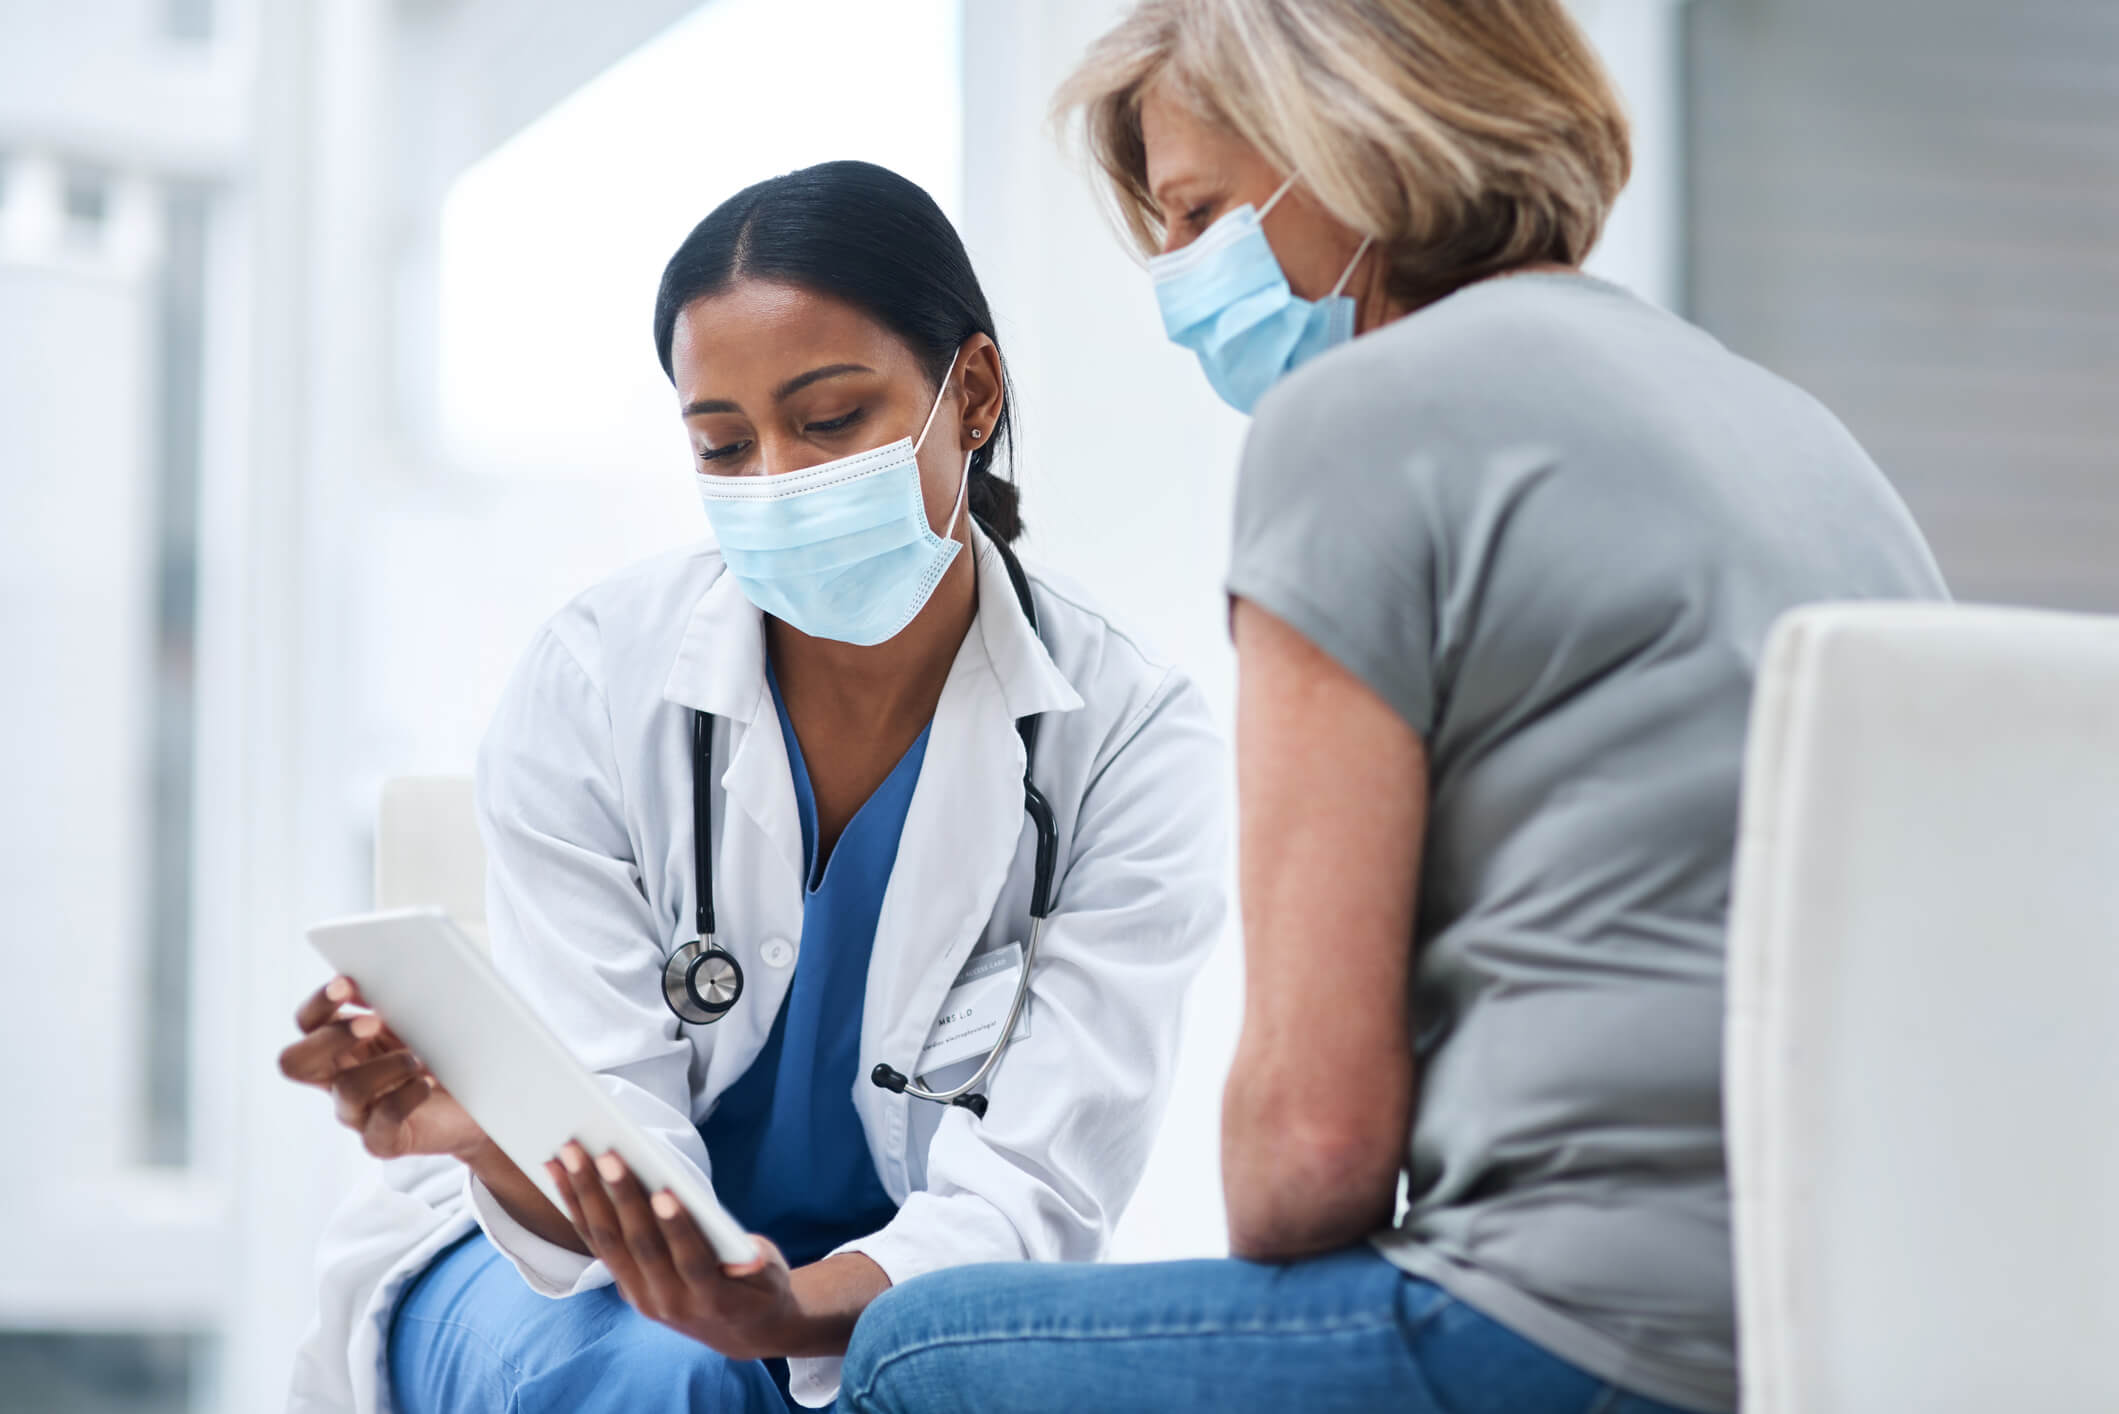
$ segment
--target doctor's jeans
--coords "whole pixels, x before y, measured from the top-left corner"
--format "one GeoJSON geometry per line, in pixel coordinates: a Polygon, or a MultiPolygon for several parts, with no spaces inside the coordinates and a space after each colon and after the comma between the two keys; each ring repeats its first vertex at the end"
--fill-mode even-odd
{"type": "Polygon", "coordinates": [[[1683,1414],[1672,1407],[1619,1390],[1559,1359],[1365,1247],[1283,1266],[1224,1260],[1127,1265],[983,1265],[928,1274],[888,1291],[862,1315],[846,1360],[838,1408],[846,1414],[1120,1414],[1196,1410],[1228,1414],[1683,1414]]]}
{"type": "Polygon", "coordinates": [[[536,1292],[481,1232],[475,1232],[439,1254],[403,1295],[392,1318],[387,1344],[389,1376],[397,1414],[770,1414],[786,1414],[793,1405],[783,1396],[784,1364],[777,1372],[762,1361],[736,1361],[643,1316],[610,1285],[554,1300],[536,1292]]]}

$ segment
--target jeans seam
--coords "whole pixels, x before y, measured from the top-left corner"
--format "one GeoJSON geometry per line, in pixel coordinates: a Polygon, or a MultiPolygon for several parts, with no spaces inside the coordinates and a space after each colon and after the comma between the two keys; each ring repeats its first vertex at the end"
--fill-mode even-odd
{"type": "Polygon", "coordinates": [[[1598,1394],[1593,1404],[1586,1410],[1584,1414],[1608,1414],[1621,1394],[1617,1387],[1607,1384],[1598,1394]]]}
{"type": "Polygon", "coordinates": [[[1444,1312],[1454,1306],[1460,1304],[1454,1296],[1444,1293],[1443,1298],[1409,1324],[1401,1323],[1402,1328],[1408,1339],[1416,1335],[1444,1312]]]}
{"type": "Polygon", "coordinates": [[[918,1355],[961,1346],[1044,1340],[1079,1342],[1154,1340],[1263,1334],[1326,1335],[1374,1331],[1403,1325],[1395,1316],[1363,1316],[1296,1322],[1277,1321],[1236,1324],[1191,1324],[1103,1331],[1050,1329],[965,1334],[927,1339],[894,1351],[876,1363],[862,1389],[853,1397],[856,1403],[866,1402],[886,1370],[896,1364],[918,1355]]]}
{"type": "Polygon", "coordinates": [[[1436,1408],[1448,1412],[1450,1407],[1436,1387],[1423,1362],[1412,1353],[1412,1341],[1425,1327],[1450,1308],[1460,1304],[1454,1296],[1444,1291],[1441,1299],[1411,1322],[1398,1322],[1408,1365],[1436,1408]]]}

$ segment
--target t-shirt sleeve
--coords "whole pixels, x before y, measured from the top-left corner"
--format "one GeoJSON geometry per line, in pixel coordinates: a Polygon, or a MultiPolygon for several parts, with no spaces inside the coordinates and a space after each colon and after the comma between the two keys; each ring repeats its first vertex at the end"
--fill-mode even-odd
{"type": "MultiPolygon", "coordinates": [[[[1283,620],[1369,686],[1426,739],[1434,729],[1438,698],[1436,625],[1447,532],[1430,465],[1402,445],[1402,439],[1344,395],[1267,398],[1247,438],[1240,465],[1228,591],[1283,620]]],[[[1303,389],[1276,388],[1275,393],[1318,390],[1317,379],[1301,379],[1303,389]]]]}

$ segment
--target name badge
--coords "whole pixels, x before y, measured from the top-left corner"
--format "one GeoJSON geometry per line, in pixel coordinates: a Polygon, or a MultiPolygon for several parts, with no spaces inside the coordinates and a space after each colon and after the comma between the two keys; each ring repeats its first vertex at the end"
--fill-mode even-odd
{"type": "MultiPolygon", "coordinates": [[[[1023,968],[1023,945],[1013,943],[973,958],[946,997],[941,1012],[918,1057],[915,1074],[927,1075],[959,1061],[985,1054],[996,1047],[1023,968]]],[[[1030,1000],[1027,996],[1013,1036],[1020,1038],[1031,1034],[1030,1000]]]]}

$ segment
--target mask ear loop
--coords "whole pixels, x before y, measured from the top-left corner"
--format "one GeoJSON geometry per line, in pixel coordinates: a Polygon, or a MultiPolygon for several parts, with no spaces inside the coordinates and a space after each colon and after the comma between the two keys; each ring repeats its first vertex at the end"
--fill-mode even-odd
{"type": "Polygon", "coordinates": [[[1336,298],[1340,296],[1362,259],[1373,243],[1374,237],[1364,237],[1346,268],[1332,289],[1330,297],[1336,298]]]}
{"type": "Polygon", "coordinates": [[[967,451],[960,481],[959,494],[956,500],[949,523],[942,535],[943,540],[950,540],[954,538],[956,527],[968,500],[968,487],[973,451],[967,451]]]}
{"type": "MultiPolygon", "coordinates": [[[[945,540],[953,539],[956,527],[968,498],[968,484],[972,458],[975,453],[975,449],[966,452],[959,490],[948,526],[940,537],[945,540]]],[[[953,355],[928,418],[916,440],[914,451],[916,456],[933,424],[961,350],[953,355]]]]}
{"type": "Polygon", "coordinates": [[[1262,222],[1274,207],[1295,183],[1298,175],[1292,172],[1258,212],[1258,220],[1262,222]]]}
{"type": "MultiPolygon", "coordinates": [[[[1374,237],[1365,237],[1332,289],[1329,297],[1335,298],[1341,295],[1361,260],[1373,243],[1374,237]]],[[[1261,223],[1297,180],[1297,174],[1292,172],[1258,212],[1258,219],[1261,223]]]]}
{"type": "Polygon", "coordinates": [[[923,443],[924,439],[933,424],[941,402],[946,395],[948,383],[961,350],[953,354],[951,361],[938,390],[936,399],[916,441],[914,449],[916,455],[923,443]]]}

